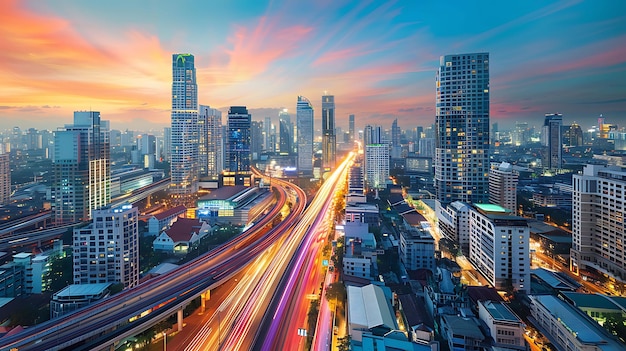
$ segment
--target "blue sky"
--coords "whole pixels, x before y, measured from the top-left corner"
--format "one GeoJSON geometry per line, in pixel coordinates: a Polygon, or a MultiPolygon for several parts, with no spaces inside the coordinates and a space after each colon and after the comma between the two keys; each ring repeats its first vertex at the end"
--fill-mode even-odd
{"type": "Polygon", "coordinates": [[[603,113],[608,123],[626,124],[626,1],[534,1],[512,2],[490,1],[254,1],[8,1],[0,4],[0,76],[3,88],[0,92],[0,127],[55,128],[71,121],[73,110],[98,109],[115,129],[161,128],[169,123],[172,52],[190,52],[196,56],[200,103],[225,110],[231,105],[247,105],[256,119],[277,118],[279,108],[295,109],[297,95],[307,96],[319,112],[323,91],[336,96],[338,126],[347,127],[347,115],[355,113],[358,127],[376,123],[388,128],[396,117],[403,128],[434,124],[435,74],[441,54],[489,51],[491,70],[491,121],[506,127],[521,119],[539,126],[545,113],[563,112],[565,125],[575,121],[588,128],[603,113]]]}

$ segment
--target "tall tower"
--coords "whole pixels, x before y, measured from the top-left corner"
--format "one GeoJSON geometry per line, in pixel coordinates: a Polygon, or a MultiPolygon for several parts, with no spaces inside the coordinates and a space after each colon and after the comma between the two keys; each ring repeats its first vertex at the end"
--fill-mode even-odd
{"type": "Polygon", "coordinates": [[[197,94],[196,73],[193,54],[173,54],[172,67],[173,78],[172,89],[171,134],[171,195],[174,203],[190,206],[194,205],[195,195],[198,190],[198,111],[197,94]]]}
{"type": "Polygon", "coordinates": [[[562,165],[562,135],[561,131],[562,119],[562,114],[546,114],[542,131],[543,159],[543,168],[553,170],[560,169],[562,165]]]}
{"type": "Polygon", "coordinates": [[[92,223],[86,227],[73,230],[73,263],[74,269],[73,284],[89,284],[110,282],[123,284],[125,288],[131,288],[137,285],[139,281],[139,246],[138,223],[138,209],[128,205],[118,208],[105,208],[93,211],[92,223]]]}
{"type": "Polygon", "coordinates": [[[283,109],[279,114],[279,150],[281,154],[291,154],[293,151],[293,127],[290,116],[286,109],[283,109]]]}
{"type": "Polygon", "coordinates": [[[298,157],[297,165],[299,173],[307,175],[313,175],[313,152],[314,130],[314,110],[309,100],[303,96],[298,96],[297,101],[296,115],[297,133],[298,157]]]}
{"type": "Polygon", "coordinates": [[[325,170],[330,170],[334,169],[336,160],[336,146],[335,123],[335,107],[334,96],[330,95],[324,95],[322,98],[322,168],[325,170]]]}
{"type": "Polygon", "coordinates": [[[263,121],[251,121],[250,140],[250,151],[252,160],[259,160],[260,156],[263,151],[263,121]]]}
{"type": "Polygon", "coordinates": [[[355,116],[354,114],[350,114],[349,117],[349,137],[351,142],[355,141],[356,137],[355,136],[355,116]]]}
{"type": "Polygon", "coordinates": [[[364,170],[365,180],[368,189],[385,189],[387,185],[387,181],[389,176],[389,146],[384,141],[382,128],[378,126],[367,125],[364,130],[364,170]]]}
{"type": "Polygon", "coordinates": [[[251,116],[245,106],[231,106],[228,113],[226,144],[226,154],[225,171],[237,174],[248,174],[250,170],[251,160],[250,143],[251,145],[251,116]]]}
{"type": "Polygon", "coordinates": [[[11,191],[11,172],[9,158],[9,153],[2,153],[0,149],[0,205],[4,205],[9,203],[11,191]]]}
{"type": "Polygon", "coordinates": [[[440,57],[440,66],[436,76],[436,104],[435,185],[438,204],[445,205],[457,200],[470,203],[487,203],[488,195],[489,107],[489,53],[471,53],[469,54],[448,55],[440,57]]]}
{"type": "Polygon", "coordinates": [[[402,157],[401,152],[402,151],[401,146],[401,130],[399,126],[398,127],[397,119],[395,119],[392,124],[391,135],[391,158],[400,158],[402,157]]]}
{"type": "Polygon", "coordinates": [[[199,171],[201,176],[205,176],[211,179],[217,179],[222,170],[221,164],[222,152],[222,140],[221,136],[222,124],[222,114],[219,110],[200,104],[198,117],[199,133],[199,148],[198,146],[199,171]]]}
{"type": "Polygon", "coordinates": [[[53,169],[54,173],[54,180],[52,186],[52,191],[54,198],[54,206],[55,222],[59,224],[88,220],[91,216],[91,211],[108,205],[110,201],[110,150],[108,129],[104,127],[100,117],[100,112],[92,111],[76,111],[74,115],[74,123],[58,130],[55,134],[55,145],[53,169]]]}

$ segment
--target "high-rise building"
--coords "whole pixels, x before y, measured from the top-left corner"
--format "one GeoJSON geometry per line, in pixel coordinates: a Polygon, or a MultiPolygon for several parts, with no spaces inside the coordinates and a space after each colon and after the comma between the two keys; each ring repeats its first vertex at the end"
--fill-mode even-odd
{"type": "Polygon", "coordinates": [[[618,279],[622,284],[626,282],[626,261],[624,257],[624,244],[626,240],[626,230],[624,226],[624,213],[626,213],[626,203],[623,198],[626,193],[626,168],[615,166],[586,165],[581,174],[573,174],[572,215],[572,243],[570,269],[577,274],[585,275],[585,272],[591,272],[593,276],[607,274],[614,279],[618,279]]]}
{"type": "Polygon", "coordinates": [[[542,136],[543,156],[542,160],[544,169],[556,170],[561,168],[562,164],[562,136],[561,132],[562,118],[562,114],[546,114],[543,127],[542,128],[542,136]]]}
{"type": "Polygon", "coordinates": [[[527,122],[516,122],[515,126],[515,130],[513,134],[513,138],[512,142],[514,146],[525,146],[530,140],[531,135],[531,131],[529,127],[527,122]]]}
{"type": "Polygon", "coordinates": [[[264,137],[264,150],[267,152],[271,153],[275,152],[275,150],[273,144],[272,127],[271,118],[269,117],[265,117],[265,118],[263,126],[264,133],[263,131],[264,137]]]}
{"type": "Polygon", "coordinates": [[[164,127],[163,134],[163,143],[161,152],[160,157],[165,161],[170,161],[171,155],[171,139],[172,131],[171,127],[164,127]]]}
{"type": "Polygon", "coordinates": [[[252,160],[259,160],[260,156],[263,151],[263,121],[251,121],[250,138],[250,152],[252,160]]]}
{"type": "Polygon", "coordinates": [[[436,114],[435,186],[438,206],[446,205],[457,200],[469,203],[484,203],[488,202],[489,138],[489,53],[472,53],[442,56],[436,78],[436,114]]]}
{"type": "Polygon", "coordinates": [[[364,130],[364,163],[363,161],[365,181],[368,189],[384,189],[386,188],[389,175],[389,146],[384,140],[382,128],[378,126],[367,125],[364,130]]]}
{"type": "Polygon", "coordinates": [[[582,129],[578,123],[572,123],[563,136],[563,141],[566,146],[575,147],[579,146],[583,146],[583,133],[582,129]]]}
{"type": "Polygon", "coordinates": [[[217,179],[222,170],[222,140],[221,136],[222,124],[222,114],[219,110],[200,104],[198,117],[199,131],[199,145],[198,150],[199,168],[200,176],[204,176],[210,179],[217,179]]]}
{"type": "Polygon", "coordinates": [[[126,288],[131,288],[137,285],[139,281],[139,254],[138,209],[128,205],[118,208],[106,208],[93,211],[91,224],[83,228],[73,230],[73,284],[120,283],[126,288]]]}
{"type": "Polygon", "coordinates": [[[349,137],[350,142],[354,142],[352,141],[356,140],[355,131],[355,116],[354,114],[350,114],[349,117],[349,137]]]}
{"type": "Polygon", "coordinates": [[[294,142],[293,133],[293,127],[290,116],[286,109],[283,109],[279,114],[279,152],[282,154],[291,154],[293,151],[293,140],[294,142]]]}
{"type": "Polygon", "coordinates": [[[469,259],[476,268],[487,280],[494,287],[499,290],[513,290],[530,293],[530,262],[529,251],[530,231],[526,218],[514,216],[507,210],[498,205],[486,204],[477,204],[469,210],[470,218],[469,228],[470,232],[469,259]]]}
{"type": "Polygon", "coordinates": [[[198,190],[198,133],[198,110],[196,73],[194,56],[190,54],[173,54],[172,67],[172,100],[171,123],[171,162],[171,194],[173,203],[192,206],[195,201],[195,197],[198,190]]]}
{"type": "Polygon", "coordinates": [[[391,158],[400,158],[402,157],[401,138],[401,130],[399,126],[398,127],[397,119],[395,119],[392,124],[391,133],[391,158]]]}
{"type": "Polygon", "coordinates": [[[322,168],[325,170],[330,170],[334,169],[336,161],[336,146],[335,123],[335,107],[334,96],[330,95],[324,95],[322,98],[322,168]]]}
{"type": "Polygon", "coordinates": [[[489,170],[489,202],[500,206],[511,211],[513,213],[517,213],[517,195],[518,173],[514,171],[512,165],[503,161],[500,165],[494,166],[489,170]]]}
{"type": "Polygon", "coordinates": [[[314,110],[310,101],[305,96],[298,96],[297,101],[296,114],[298,158],[297,163],[298,173],[306,175],[313,175],[313,153],[314,131],[314,110]]]}
{"type": "Polygon", "coordinates": [[[226,145],[225,171],[238,174],[247,174],[250,172],[251,158],[251,116],[245,106],[231,106],[228,113],[226,145]]]}
{"type": "Polygon", "coordinates": [[[108,205],[110,201],[110,150],[108,129],[102,127],[99,111],[76,111],[74,115],[74,124],[68,125],[56,131],[53,169],[54,177],[52,186],[54,218],[56,223],[70,223],[88,220],[91,216],[91,211],[108,205]]]}
{"type": "Polygon", "coordinates": [[[10,200],[11,190],[11,178],[10,159],[8,153],[0,153],[0,205],[4,205],[8,204],[10,200]]]}

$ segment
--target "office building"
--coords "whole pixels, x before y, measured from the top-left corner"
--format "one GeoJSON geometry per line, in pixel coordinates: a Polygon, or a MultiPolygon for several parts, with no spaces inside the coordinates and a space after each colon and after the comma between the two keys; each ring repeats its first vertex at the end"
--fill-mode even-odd
{"type": "Polygon", "coordinates": [[[252,160],[259,160],[260,156],[263,151],[263,121],[251,121],[250,128],[250,154],[252,160]]]}
{"type": "Polygon", "coordinates": [[[196,73],[194,56],[190,54],[174,54],[172,62],[172,95],[170,164],[171,162],[171,196],[174,203],[184,205],[193,205],[198,187],[198,130],[198,111],[196,73]]]}
{"type": "Polygon", "coordinates": [[[160,151],[160,156],[161,160],[169,162],[171,157],[171,131],[172,131],[171,127],[164,127],[163,134],[163,142],[162,147],[160,151]]]}
{"type": "Polygon", "coordinates": [[[530,142],[531,134],[531,130],[528,126],[528,122],[516,122],[514,132],[512,138],[512,144],[515,146],[524,146],[530,142]]]}
{"type": "Polygon", "coordinates": [[[221,135],[222,129],[222,113],[218,110],[205,105],[200,105],[198,117],[199,131],[198,159],[199,161],[199,175],[211,179],[217,179],[222,170],[223,142],[221,135]]]}
{"type": "Polygon", "coordinates": [[[488,204],[475,204],[470,210],[469,259],[476,268],[487,280],[493,286],[499,290],[514,290],[529,293],[530,289],[530,264],[529,249],[530,231],[526,218],[514,216],[507,210],[498,205],[488,204]]]}
{"type": "Polygon", "coordinates": [[[293,125],[289,114],[285,108],[279,114],[279,151],[281,154],[290,155],[293,151],[293,140],[294,142],[293,133],[293,125]]]}
{"type": "Polygon", "coordinates": [[[271,153],[275,152],[275,147],[274,138],[272,130],[272,126],[271,119],[270,117],[265,117],[264,123],[263,125],[264,143],[263,147],[264,147],[265,152],[271,153]]]}
{"type": "Polygon", "coordinates": [[[489,172],[489,203],[499,205],[513,213],[517,213],[517,195],[518,173],[514,171],[512,165],[503,161],[500,165],[494,165],[489,172]]]}
{"type": "Polygon", "coordinates": [[[354,114],[350,114],[349,117],[349,138],[350,142],[352,142],[356,140],[355,129],[355,116],[354,114]]]}
{"type": "Polygon", "coordinates": [[[4,205],[8,204],[10,200],[11,190],[11,178],[10,159],[8,153],[0,153],[0,205],[4,205]]]}
{"type": "Polygon", "coordinates": [[[88,226],[73,231],[73,284],[121,283],[126,288],[131,288],[137,285],[139,281],[139,247],[138,224],[138,209],[128,205],[118,208],[107,208],[94,211],[92,221],[88,226]]]}
{"type": "Polygon", "coordinates": [[[575,147],[579,146],[583,146],[583,133],[582,129],[579,124],[573,122],[563,135],[563,142],[566,146],[575,147]]]}
{"type": "Polygon", "coordinates": [[[489,53],[472,53],[442,56],[436,78],[436,101],[435,176],[435,186],[438,206],[442,207],[456,200],[470,203],[484,203],[488,202],[489,138],[490,115],[489,110],[489,53]]]}
{"type": "Polygon", "coordinates": [[[336,160],[336,146],[335,123],[335,107],[334,96],[330,95],[324,95],[322,98],[322,166],[323,170],[330,170],[334,169],[336,160]]]}
{"type": "Polygon", "coordinates": [[[108,205],[110,201],[110,151],[108,130],[102,127],[99,111],[76,111],[74,115],[74,123],[56,131],[53,168],[54,178],[52,186],[54,219],[57,224],[85,221],[91,218],[91,211],[108,205]]]}
{"type": "Polygon", "coordinates": [[[571,251],[571,270],[577,274],[586,275],[588,271],[594,276],[607,274],[611,279],[626,282],[626,260],[624,256],[624,243],[626,239],[626,230],[624,224],[624,215],[626,211],[626,205],[624,198],[626,191],[626,169],[616,166],[586,165],[581,174],[573,174],[573,196],[572,231],[573,243],[571,251]]]}
{"type": "Polygon", "coordinates": [[[425,157],[434,158],[435,152],[435,139],[433,138],[420,138],[418,142],[418,148],[420,156],[425,157]]]}
{"type": "Polygon", "coordinates": [[[296,115],[297,133],[297,147],[298,157],[297,166],[299,174],[308,175],[313,175],[313,153],[314,131],[314,110],[310,101],[305,96],[298,96],[297,101],[296,115]]]}
{"type": "Polygon", "coordinates": [[[249,174],[251,162],[251,116],[245,106],[231,106],[228,113],[226,143],[226,153],[224,171],[232,174],[249,174]]]}
{"type": "Polygon", "coordinates": [[[363,163],[365,183],[368,189],[384,189],[386,188],[389,175],[389,146],[384,140],[382,128],[378,126],[367,125],[364,130],[364,136],[363,140],[364,148],[364,156],[363,163]]]}
{"type": "Polygon", "coordinates": [[[561,168],[562,164],[562,136],[561,132],[562,118],[562,114],[546,114],[542,131],[541,139],[543,148],[542,163],[543,169],[553,170],[557,170],[561,168]]]}
{"type": "Polygon", "coordinates": [[[523,351],[527,350],[524,335],[526,326],[518,316],[505,303],[498,301],[478,300],[478,313],[480,320],[484,322],[490,335],[493,340],[493,346],[501,350],[506,350],[510,351],[517,350],[523,351]]]}
{"type": "Polygon", "coordinates": [[[391,155],[390,153],[391,158],[398,159],[402,157],[401,138],[401,130],[397,123],[397,119],[395,119],[392,124],[391,133],[391,155]]]}

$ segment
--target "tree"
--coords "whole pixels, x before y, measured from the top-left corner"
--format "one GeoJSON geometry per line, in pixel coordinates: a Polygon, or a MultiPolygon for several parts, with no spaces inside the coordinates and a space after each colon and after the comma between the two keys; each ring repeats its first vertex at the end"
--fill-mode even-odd
{"type": "Polygon", "coordinates": [[[336,282],[331,284],[327,287],[325,295],[326,299],[330,302],[334,302],[336,304],[341,301],[341,302],[345,301],[346,297],[346,289],[343,283],[339,282],[336,282]]]}
{"type": "Polygon", "coordinates": [[[613,334],[616,335],[623,341],[626,336],[626,320],[621,312],[619,313],[610,313],[606,314],[606,320],[603,327],[613,334]]]}
{"type": "Polygon", "coordinates": [[[339,343],[338,343],[337,347],[339,351],[346,351],[350,350],[350,346],[351,338],[349,334],[345,336],[337,339],[339,343]]]}

